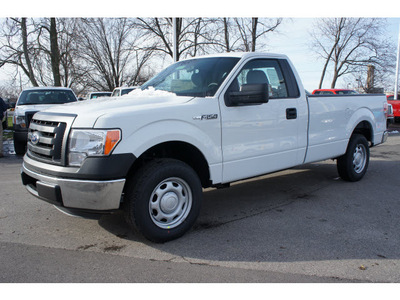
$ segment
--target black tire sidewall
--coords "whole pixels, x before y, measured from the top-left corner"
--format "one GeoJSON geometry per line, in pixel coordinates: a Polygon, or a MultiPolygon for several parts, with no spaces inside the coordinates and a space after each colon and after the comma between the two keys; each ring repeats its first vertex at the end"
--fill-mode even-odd
{"type": "Polygon", "coordinates": [[[164,242],[175,239],[181,236],[192,227],[198,216],[201,207],[202,193],[202,189],[200,181],[194,170],[189,166],[181,161],[170,159],[160,159],[150,163],[141,170],[135,177],[132,183],[134,185],[128,195],[128,201],[131,201],[128,214],[131,219],[130,222],[140,233],[148,239],[155,242],[164,242]],[[184,221],[175,228],[165,229],[158,227],[151,218],[149,211],[149,203],[151,195],[156,186],[164,180],[173,177],[179,178],[185,181],[190,187],[192,195],[192,206],[188,215],[184,221]]]}
{"type": "Polygon", "coordinates": [[[370,155],[368,142],[366,138],[362,135],[358,134],[354,134],[351,138],[346,152],[343,156],[338,159],[337,165],[339,174],[344,180],[353,182],[358,181],[363,178],[368,168],[370,155]],[[365,147],[366,155],[366,162],[363,170],[359,173],[356,172],[353,167],[353,154],[355,150],[358,145],[362,145],[365,147]]]}
{"type": "Polygon", "coordinates": [[[26,143],[19,141],[14,139],[14,150],[17,156],[23,156],[25,154],[26,150],[26,143]]]}

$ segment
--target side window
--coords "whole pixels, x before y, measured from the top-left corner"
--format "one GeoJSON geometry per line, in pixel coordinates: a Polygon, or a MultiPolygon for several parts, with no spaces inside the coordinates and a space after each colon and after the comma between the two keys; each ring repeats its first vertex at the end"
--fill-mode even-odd
{"type": "Polygon", "coordinates": [[[288,91],[286,83],[280,66],[277,60],[269,59],[258,59],[250,61],[246,64],[228,89],[230,92],[235,91],[241,91],[245,85],[258,84],[268,84],[269,96],[270,99],[284,98],[288,98],[288,91]]]}

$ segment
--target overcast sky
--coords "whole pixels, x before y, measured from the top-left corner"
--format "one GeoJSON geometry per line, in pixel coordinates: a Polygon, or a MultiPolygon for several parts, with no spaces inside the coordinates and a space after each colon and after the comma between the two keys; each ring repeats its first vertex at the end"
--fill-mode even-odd
{"type": "MultiPolygon", "coordinates": [[[[268,37],[265,50],[269,52],[287,54],[294,64],[303,82],[304,87],[310,91],[318,87],[323,61],[317,60],[315,55],[310,50],[310,37],[309,33],[312,28],[313,22],[317,17],[341,17],[345,16],[354,17],[388,17],[390,24],[388,28],[389,37],[396,45],[399,37],[400,11],[398,4],[394,4],[392,0],[381,0],[373,5],[366,5],[364,1],[335,0],[335,6],[332,1],[324,2],[317,0],[309,0],[295,1],[289,0],[260,1],[248,0],[239,2],[207,0],[197,1],[179,1],[175,0],[165,1],[153,0],[149,2],[128,0],[99,1],[89,0],[70,0],[66,2],[58,2],[56,6],[54,0],[38,0],[34,1],[18,0],[18,7],[9,2],[3,4],[0,13],[1,18],[12,16],[41,17],[45,16],[68,17],[130,17],[145,16],[149,17],[162,16],[192,17],[201,16],[213,17],[218,16],[232,17],[236,16],[247,17],[253,16],[266,17],[284,17],[284,22],[279,27],[279,34],[273,34],[268,37]],[[395,5],[395,9],[390,8],[395,5]]],[[[5,80],[10,74],[0,68],[0,80],[5,80]]],[[[330,81],[328,77],[324,82],[324,87],[329,87],[330,81]]],[[[337,87],[345,87],[345,83],[338,81],[337,87]]]]}

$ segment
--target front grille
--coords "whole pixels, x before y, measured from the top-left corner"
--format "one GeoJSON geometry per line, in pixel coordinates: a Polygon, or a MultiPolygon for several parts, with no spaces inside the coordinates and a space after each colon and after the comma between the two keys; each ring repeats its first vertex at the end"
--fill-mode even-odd
{"type": "Polygon", "coordinates": [[[33,115],[38,111],[29,111],[25,113],[25,117],[26,125],[28,128],[33,117],[33,115]]]}
{"type": "Polygon", "coordinates": [[[66,127],[66,123],[60,122],[54,122],[44,121],[32,119],[29,129],[28,136],[28,148],[32,155],[39,157],[39,158],[56,162],[61,162],[61,147],[66,127]],[[34,134],[37,141],[35,144],[31,141],[34,134]]]}
{"type": "Polygon", "coordinates": [[[31,120],[28,133],[28,155],[32,158],[41,161],[59,165],[65,165],[65,152],[69,130],[75,117],[70,115],[56,115],[45,113],[37,113],[31,120]]]}

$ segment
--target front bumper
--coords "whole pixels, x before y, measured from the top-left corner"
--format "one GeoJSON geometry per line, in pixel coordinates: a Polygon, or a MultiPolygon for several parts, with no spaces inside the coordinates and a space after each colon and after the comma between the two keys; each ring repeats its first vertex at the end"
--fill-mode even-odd
{"type": "Polygon", "coordinates": [[[21,170],[21,175],[23,183],[31,194],[45,201],[61,207],[98,211],[106,211],[118,209],[120,206],[122,194],[125,182],[125,179],[105,180],[91,180],[71,179],[61,178],[45,175],[29,170],[24,163],[21,170]]]}

